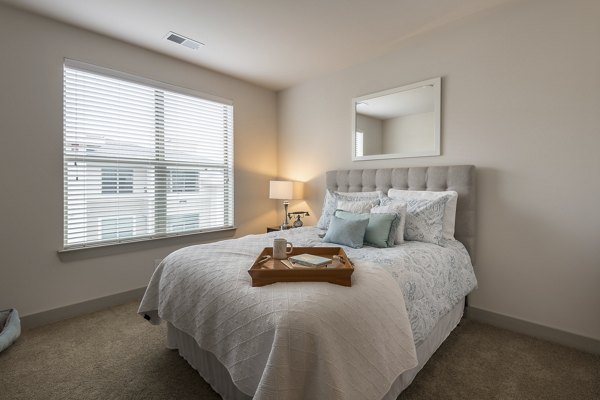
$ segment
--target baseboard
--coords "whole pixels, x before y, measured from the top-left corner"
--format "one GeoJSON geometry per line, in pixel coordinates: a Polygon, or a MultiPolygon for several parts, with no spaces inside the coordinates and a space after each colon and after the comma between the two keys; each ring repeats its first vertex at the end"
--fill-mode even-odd
{"type": "Polygon", "coordinates": [[[115,294],[70,305],[20,317],[22,330],[29,329],[59,321],[98,311],[129,302],[135,300],[141,300],[146,288],[145,287],[115,294]]]}
{"type": "Polygon", "coordinates": [[[600,354],[600,340],[587,337],[534,323],[497,313],[469,306],[466,309],[466,318],[471,319],[516,332],[524,334],[587,352],[595,354],[600,354]]]}
{"type": "MultiPolygon", "coordinates": [[[[471,319],[509,330],[546,340],[594,354],[600,354],[600,340],[595,339],[560,330],[531,322],[469,306],[465,310],[465,317],[471,319]]],[[[125,292],[115,294],[29,315],[20,316],[21,326],[24,330],[87,314],[136,300],[141,300],[146,288],[142,287],[125,292]]]]}

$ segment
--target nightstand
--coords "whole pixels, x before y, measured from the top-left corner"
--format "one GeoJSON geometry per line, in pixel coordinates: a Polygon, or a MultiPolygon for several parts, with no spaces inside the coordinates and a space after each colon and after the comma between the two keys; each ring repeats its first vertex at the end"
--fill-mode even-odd
{"type": "MultiPolygon", "coordinates": [[[[280,226],[274,226],[272,227],[267,227],[267,233],[271,232],[278,231],[282,230],[280,226]]],[[[287,228],[289,229],[293,229],[293,227],[289,227],[291,228],[287,228]]]]}

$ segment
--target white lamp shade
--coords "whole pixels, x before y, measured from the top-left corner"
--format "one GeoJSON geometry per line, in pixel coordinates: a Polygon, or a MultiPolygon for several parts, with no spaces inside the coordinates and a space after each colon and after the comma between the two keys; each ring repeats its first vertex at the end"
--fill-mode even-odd
{"type": "Polygon", "coordinates": [[[274,199],[288,200],[293,198],[293,181],[270,181],[270,189],[269,198],[274,199]]]}

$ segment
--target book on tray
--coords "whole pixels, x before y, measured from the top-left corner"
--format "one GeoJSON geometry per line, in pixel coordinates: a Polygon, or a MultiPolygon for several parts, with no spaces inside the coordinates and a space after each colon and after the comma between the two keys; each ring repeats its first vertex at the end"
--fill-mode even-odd
{"type": "Polygon", "coordinates": [[[307,266],[322,266],[331,263],[333,259],[329,258],[323,257],[305,253],[305,254],[296,255],[289,257],[289,260],[294,263],[307,266]]]}

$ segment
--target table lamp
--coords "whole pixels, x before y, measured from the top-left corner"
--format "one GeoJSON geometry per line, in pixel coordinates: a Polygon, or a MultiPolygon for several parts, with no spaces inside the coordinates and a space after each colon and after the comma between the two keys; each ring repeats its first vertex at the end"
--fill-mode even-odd
{"type": "Polygon", "coordinates": [[[280,228],[283,229],[288,229],[291,227],[289,223],[288,216],[288,210],[289,200],[294,199],[302,199],[301,186],[300,182],[287,181],[283,181],[271,180],[270,183],[270,187],[269,198],[274,199],[283,200],[284,208],[284,221],[280,228]]]}

